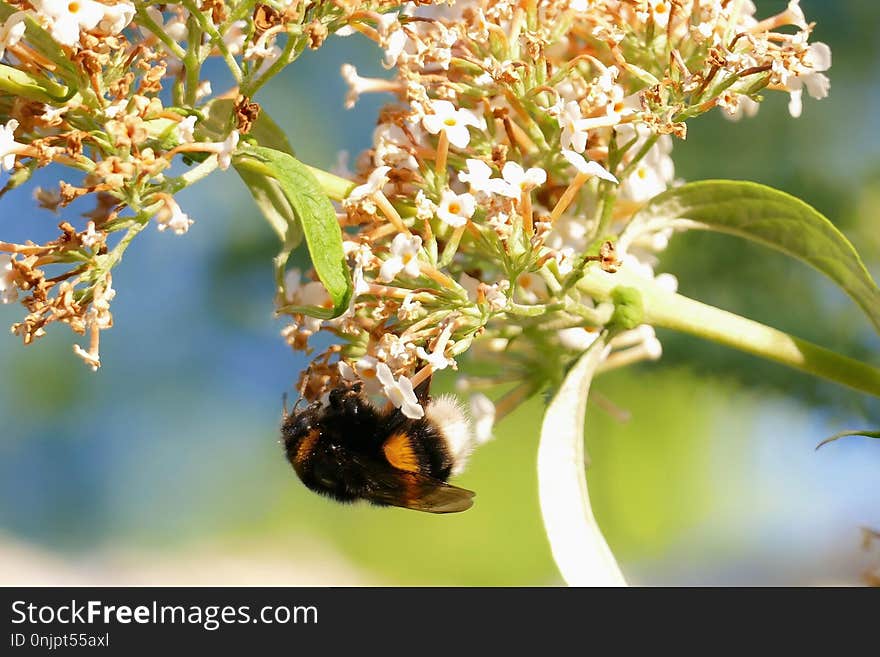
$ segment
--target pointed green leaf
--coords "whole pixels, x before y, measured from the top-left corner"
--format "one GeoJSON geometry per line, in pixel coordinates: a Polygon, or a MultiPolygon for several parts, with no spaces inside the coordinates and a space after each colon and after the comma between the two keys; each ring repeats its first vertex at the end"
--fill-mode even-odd
{"type": "Polygon", "coordinates": [[[547,408],[542,425],[538,456],[539,499],[546,531],[554,559],[565,581],[571,586],[619,586],[627,584],[594,518],[590,503],[585,473],[584,440],[584,425],[587,399],[592,378],[606,354],[605,337],[599,337],[569,371],[559,389],[547,408]]]}
{"type": "Polygon", "coordinates": [[[860,436],[877,439],[880,439],[880,431],[854,430],[852,431],[846,431],[838,433],[821,441],[815,448],[817,450],[825,445],[845,437],[856,436],[860,436]]]}
{"type": "Polygon", "coordinates": [[[851,243],[826,217],[804,202],[784,192],[752,182],[721,180],[708,180],[685,184],[658,195],[639,211],[621,238],[624,245],[650,222],[671,221],[676,227],[711,230],[740,236],[765,245],[804,261],[833,280],[858,304],[880,332],[880,292],[851,243]]]}
{"type": "Polygon", "coordinates": [[[333,304],[333,309],[313,307],[285,307],[278,310],[286,312],[302,312],[316,317],[331,318],[342,314],[348,307],[352,292],[351,276],[342,247],[342,233],[332,204],[309,169],[288,153],[260,146],[243,145],[235,164],[237,170],[264,179],[252,185],[245,179],[263,209],[268,208],[267,218],[283,239],[283,248],[276,260],[276,277],[280,285],[287,259],[299,240],[300,230],[305,239],[314,269],[329,294],[333,304]],[[285,232],[280,231],[282,220],[286,225],[285,232]],[[286,204],[282,203],[277,193],[281,194],[286,204]],[[285,211],[288,206],[292,214],[285,211]]]}

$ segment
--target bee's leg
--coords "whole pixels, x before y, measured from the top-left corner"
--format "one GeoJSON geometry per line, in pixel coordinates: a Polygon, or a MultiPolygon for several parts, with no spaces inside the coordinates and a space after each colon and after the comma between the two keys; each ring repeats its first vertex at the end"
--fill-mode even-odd
{"type": "Polygon", "coordinates": [[[287,418],[289,414],[287,406],[288,398],[288,394],[285,390],[282,395],[282,402],[283,418],[287,418]]]}

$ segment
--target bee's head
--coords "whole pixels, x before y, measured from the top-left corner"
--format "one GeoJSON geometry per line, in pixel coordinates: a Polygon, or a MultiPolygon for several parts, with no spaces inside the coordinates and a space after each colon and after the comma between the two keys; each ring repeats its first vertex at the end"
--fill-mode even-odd
{"type": "Polygon", "coordinates": [[[302,411],[285,414],[281,429],[282,438],[288,459],[295,467],[304,460],[312,449],[320,434],[318,423],[318,413],[320,409],[320,404],[314,404],[302,411]]]}

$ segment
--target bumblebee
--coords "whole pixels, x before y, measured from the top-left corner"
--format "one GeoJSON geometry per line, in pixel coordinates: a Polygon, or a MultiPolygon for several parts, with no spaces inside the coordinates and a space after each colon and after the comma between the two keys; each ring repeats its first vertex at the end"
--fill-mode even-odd
{"type": "Polygon", "coordinates": [[[429,380],[414,390],[425,411],[424,418],[409,419],[398,409],[380,410],[363,393],[362,384],[342,384],[331,390],[325,403],[315,402],[299,412],[285,413],[280,430],[287,458],[304,484],[313,491],[344,503],[362,499],[379,506],[394,506],[432,513],[452,513],[464,511],[473,505],[474,492],[445,483],[449,477],[461,471],[474,445],[469,420],[453,398],[442,396],[434,400],[428,396],[429,380]]]}

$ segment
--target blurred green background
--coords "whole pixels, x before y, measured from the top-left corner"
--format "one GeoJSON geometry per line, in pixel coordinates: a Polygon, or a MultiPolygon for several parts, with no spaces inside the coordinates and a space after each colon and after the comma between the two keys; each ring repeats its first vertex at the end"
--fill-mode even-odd
{"type": "MultiPolygon", "coordinates": [[[[465,514],[439,517],[393,509],[337,506],[304,490],[285,461],[277,443],[282,391],[290,389],[305,361],[285,347],[271,311],[273,236],[253,208],[245,189],[232,172],[210,178],[178,198],[197,222],[185,238],[145,230],[115,273],[114,328],[102,337],[102,370],[94,375],[71,354],[71,333],[59,329],[28,349],[7,333],[0,343],[0,583],[157,583],[558,585],[538,511],[535,466],[541,400],[530,401],[496,428],[496,439],[479,450],[459,483],[478,492],[477,505],[465,514]]],[[[623,424],[592,405],[588,417],[589,484],[597,517],[629,580],[642,584],[856,584],[866,569],[880,564],[880,552],[860,549],[860,526],[880,527],[880,443],[856,437],[813,452],[816,442],[839,430],[880,426],[880,405],[864,396],[686,336],[661,333],[665,353],[661,362],[603,376],[594,389],[633,416],[623,424]]],[[[814,38],[832,45],[831,98],[805,102],[804,116],[792,121],[786,110],[787,96],[771,94],[756,118],[732,124],[716,113],[690,123],[688,141],[675,143],[677,174],[684,179],[735,178],[768,183],[803,198],[831,218],[853,241],[876,276],[880,262],[880,137],[875,124],[880,111],[880,5],[870,0],[839,2],[802,1],[807,17],[818,22],[814,38]]],[[[659,268],[679,276],[681,292],[878,364],[879,341],[853,304],[829,283],[803,265],[731,237],[691,233],[675,237],[659,268]]],[[[382,74],[373,45],[354,37],[330,40],[318,53],[308,53],[257,99],[288,133],[302,160],[329,168],[342,148],[355,155],[367,146],[381,98],[365,97],[354,111],[342,110],[345,86],[337,74],[341,62],[354,62],[363,74],[382,74]]],[[[18,190],[3,200],[0,237],[15,240],[52,234],[57,217],[34,210],[29,190],[18,190]]],[[[0,306],[0,324],[9,326],[23,314],[21,306],[0,306]]],[[[785,2],[758,2],[762,17],[782,8],[785,2]]]]}

